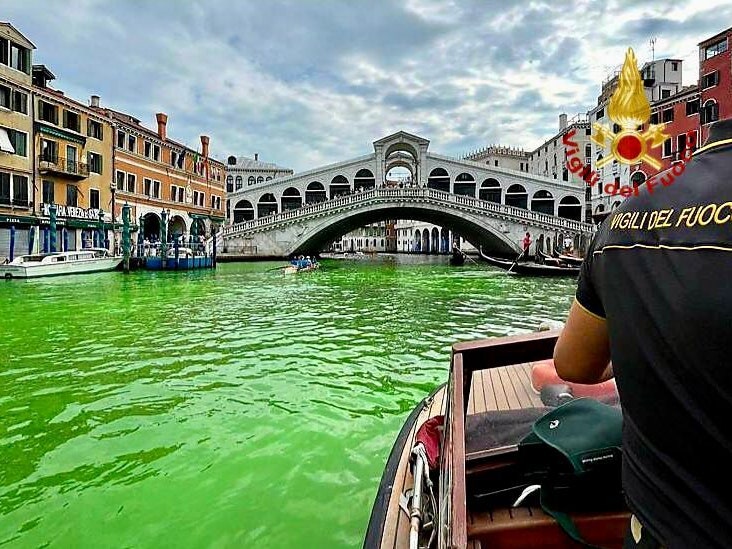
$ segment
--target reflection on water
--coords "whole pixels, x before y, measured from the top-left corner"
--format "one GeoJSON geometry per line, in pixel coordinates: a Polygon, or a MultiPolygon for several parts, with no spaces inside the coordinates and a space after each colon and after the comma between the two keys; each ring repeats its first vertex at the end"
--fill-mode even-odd
{"type": "Polygon", "coordinates": [[[461,340],[531,331],[547,319],[563,320],[573,295],[574,281],[513,278],[485,266],[447,267],[447,258],[388,257],[376,260],[326,261],[320,272],[286,276],[270,271],[277,263],[222,264],[217,270],[186,273],[105,273],[0,284],[0,543],[22,546],[143,547],[180,546],[359,547],[385,460],[404,417],[425,394],[446,378],[450,344],[461,340]]]}

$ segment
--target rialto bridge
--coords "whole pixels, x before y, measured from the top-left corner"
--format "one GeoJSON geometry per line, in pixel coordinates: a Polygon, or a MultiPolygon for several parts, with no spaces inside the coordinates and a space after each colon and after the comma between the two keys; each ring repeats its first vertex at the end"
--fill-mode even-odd
{"type": "Polygon", "coordinates": [[[410,219],[429,222],[451,229],[475,244],[495,253],[509,254],[520,250],[520,241],[527,231],[533,239],[567,234],[573,237],[590,236],[593,226],[580,221],[583,211],[584,189],[561,181],[435,154],[428,152],[429,140],[404,132],[399,132],[374,142],[374,153],[241,189],[229,194],[232,222],[217,235],[218,252],[262,257],[288,256],[294,253],[315,253],[343,234],[369,223],[392,219],[410,219]],[[398,166],[410,171],[412,183],[398,186],[386,186],[386,174],[398,166]]]}

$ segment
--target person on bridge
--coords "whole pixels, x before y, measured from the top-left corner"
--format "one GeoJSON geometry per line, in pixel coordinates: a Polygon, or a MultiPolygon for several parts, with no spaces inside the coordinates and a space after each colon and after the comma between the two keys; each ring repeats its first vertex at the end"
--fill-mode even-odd
{"type": "Polygon", "coordinates": [[[732,165],[732,118],[713,125],[706,145],[695,152],[693,159],[670,186],[649,179],[638,195],[629,197],[601,224],[582,265],[574,303],[553,354],[558,375],[569,382],[597,383],[615,375],[623,414],[623,487],[633,516],[624,547],[709,548],[732,547],[732,498],[724,478],[729,478],[728,464],[732,461],[732,371],[728,365],[732,339],[732,324],[725,320],[732,306],[732,292],[725,287],[732,273],[732,186],[729,182],[729,170],[732,165]],[[664,222],[644,220],[665,216],[664,222]],[[646,218],[638,224],[625,221],[646,218]]]}

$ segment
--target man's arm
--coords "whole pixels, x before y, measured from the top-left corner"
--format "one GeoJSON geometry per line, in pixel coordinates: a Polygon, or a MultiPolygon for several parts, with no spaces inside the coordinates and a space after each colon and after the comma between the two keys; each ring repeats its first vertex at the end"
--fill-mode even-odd
{"type": "Polygon", "coordinates": [[[554,349],[554,362],[558,375],[563,379],[570,382],[590,384],[598,383],[612,377],[612,367],[610,363],[610,351],[606,320],[588,311],[575,300],[572,305],[567,321],[554,349]]]}

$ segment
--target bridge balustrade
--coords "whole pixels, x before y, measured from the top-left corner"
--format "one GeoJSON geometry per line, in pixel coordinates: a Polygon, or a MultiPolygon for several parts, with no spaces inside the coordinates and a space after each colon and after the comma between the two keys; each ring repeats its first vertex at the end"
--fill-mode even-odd
{"type": "Polygon", "coordinates": [[[409,199],[453,204],[481,211],[486,211],[505,216],[509,216],[522,221],[532,221],[582,233],[592,232],[595,228],[590,224],[515,207],[483,200],[473,197],[455,194],[423,187],[418,188],[388,188],[374,189],[339,197],[329,200],[239,223],[223,228],[221,234],[225,236],[255,229],[260,227],[274,225],[297,218],[308,217],[312,215],[378,199],[409,199]]]}

